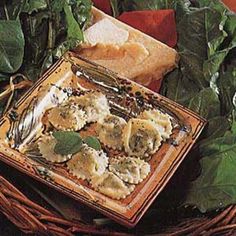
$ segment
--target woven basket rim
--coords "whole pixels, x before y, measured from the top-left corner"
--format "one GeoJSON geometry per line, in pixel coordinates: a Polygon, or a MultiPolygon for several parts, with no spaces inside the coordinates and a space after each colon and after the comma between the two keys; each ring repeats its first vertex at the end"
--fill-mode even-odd
{"type": "MultiPolygon", "coordinates": [[[[100,235],[133,235],[127,231],[119,231],[104,227],[98,227],[93,224],[87,224],[80,222],[74,222],[67,220],[58,214],[49,210],[42,206],[34,199],[29,199],[23,192],[19,190],[19,186],[15,186],[6,178],[2,175],[0,175],[0,211],[18,228],[23,232],[27,234],[38,234],[42,235],[50,233],[53,235],[74,235],[77,233],[84,233],[100,235]]],[[[155,235],[206,235],[232,235],[236,228],[236,206],[232,205],[212,217],[208,216],[201,216],[181,219],[181,222],[174,226],[166,228],[160,232],[155,232],[155,235]]]]}

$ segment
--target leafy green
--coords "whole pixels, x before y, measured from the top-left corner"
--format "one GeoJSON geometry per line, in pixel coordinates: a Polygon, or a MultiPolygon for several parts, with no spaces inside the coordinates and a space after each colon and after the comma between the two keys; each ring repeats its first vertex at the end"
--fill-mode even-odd
{"type": "Polygon", "coordinates": [[[209,87],[203,89],[197,94],[193,97],[191,99],[189,103],[189,107],[192,111],[193,110],[202,116],[209,119],[220,115],[220,102],[217,94],[209,87]]]}
{"type": "Polygon", "coordinates": [[[180,52],[180,67],[168,75],[166,80],[162,88],[162,93],[174,99],[198,113],[209,120],[209,124],[202,136],[203,140],[199,142],[200,148],[198,155],[201,159],[202,171],[198,178],[192,183],[190,188],[186,197],[186,204],[195,205],[203,212],[223,207],[236,202],[236,185],[232,182],[236,168],[235,156],[236,140],[235,135],[231,134],[227,136],[229,130],[232,125],[230,118],[234,108],[233,99],[236,91],[235,80],[236,82],[235,71],[234,54],[233,52],[235,45],[235,27],[231,27],[234,19],[223,5],[217,1],[199,1],[199,8],[190,8],[177,24],[177,28],[179,36],[178,45],[178,49],[180,52]],[[173,81],[173,76],[176,76],[173,81]]]}
{"type": "Polygon", "coordinates": [[[236,135],[229,134],[214,140],[213,139],[203,144],[200,148],[202,154],[202,158],[200,161],[202,168],[202,174],[192,184],[192,189],[191,187],[187,196],[186,204],[195,205],[202,211],[200,212],[205,212],[214,209],[223,207],[236,202],[236,185],[235,181],[236,165],[236,135]]]}
{"type": "Polygon", "coordinates": [[[96,150],[101,150],[101,145],[99,141],[96,137],[92,136],[88,136],[83,139],[81,137],[79,134],[79,133],[71,131],[55,131],[54,133],[53,131],[53,136],[56,138],[57,142],[54,149],[55,153],[59,154],[64,155],[74,154],[80,151],[81,148],[83,143],[87,144],[90,147],[96,150]]]}
{"type": "MultiPolygon", "coordinates": [[[[218,86],[221,101],[222,105],[222,111],[226,114],[231,114],[233,110],[234,108],[235,110],[235,106],[233,103],[234,99],[232,98],[235,96],[236,90],[236,58],[233,63],[232,61],[232,64],[227,66],[227,70],[225,71],[221,71],[219,77],[218,81],[216,83],[217,88],[218,86]]],[[[233,52],[236,53],[236,51],[233,52]]]]}
{"type": "Polygon", "coordinates": [[[89,0],[70,0],[73,2],[72,9],[73,14],[76,20],[79,24],[81,29],[82,29],[86,28],[89,23],[89,19],[91,18],[91,1],[89,0]]]}
{"type": "Polygon", "coordinates": [[[53,132],[53,136],[56,138],[57,142],[54,149],[55,153],[63,155],[75,154],[76,153],[81,149],[82,143],[82,139],[78,133],[70,131],[55,131],[57,132],[53,132]]]}
{"type": "Polygon", "coordinates": [[[64,7],[64,11],[66,16],[67,26],[68,26],[67,31],[67,38],[70,39],[75,39],[81,41],[83,41],[83,34],[78,23],[77,22],[74,17],[70,7],[69,5],[65,4],[64,7]]]}
{"type": "Polygon", "coordinates": [[[22,12],[25,12],[31,14],[34,12],[37,12],[41,10],[45,10],[47,7],[47,1],[45,0],[36,0],[38,1],[32,0],[25,0],[25,3],[23,9],[22,7],[22,12]]]}
{"type": "Polygon", "coordinates": [[[179,12],[177,13],[180,13],[181,8],[183,9],[187,9],[190,4],[190,0],[150,0],[125,0],[119,1],[121,0],[110,0],[113,12],[113,14],[115,17],[126,11],[145,10],[149,10],[168,9],[175,9],[179,8],[179,12]]]}
{"type": "Polygon", "coordinates": [[[92,136],[87,136],[83,141],[90,147],[91,147],[96,150],[101,150],[101,145],[99,141],[96,137],[92,136]]]}
{"type": "Polygon", "coordinates": [[[212,140],[219,137],[223,136],[226,132],[226,131],[230,129],[231,125],[231,124],[230,120],[223,116],[216,116],[209,120],[208,119],[208,124],[207,129],[205,129],[202,136],[203,136],[203,140],[201,141],[212,140]]]}
{"type": "Polygon", "coordinates": [[[3,36],[0,40],[0,55],[5,54],[6,59],[11,59],[10,63],[7,64],[7,60],[0,61],[0,73],[10,73],[19,72],[29,76],[30,79],[35,80],[51,65],[68,50],[77,46],[83,39],[82,29],[89,23],[91,14],[91,8],[92,4],[90,0],[21,0],[12,0],[10,1],[6,1],[0,4],[0,20],[5,20],[1,24],[5,28],[0,28],[1,32],[4,32],[3,36]],[[6,24],[10,24],[11,20],[18,22],[16,28],[11,28],[6,24]],[[24,43],[16,37],[8,39],[8,35],[13,35],[13,32],[22,38],[24,43]],[[13,48],[16,53],[12,54],[13,53],[8,51],[13,48]],[[16,44],[15,40],[18,40],[18,44],[16,44]],[[22,29],[23,33],[18,32],[22,29]],[[7,37],[8,41],[5,40],[7,37]]]}
{"type": "Polygon", "coordinates": [[[202,212],[213,209],[223,207],[231,203],[236,203],[236,186],[233,181],[236,168],[235,153],[236,140],[235,136],[232,132],[232,127],[236,127],[235,115],[236,109],[236,65],[235,61],[236,31],[236,15],[231,12],[218,0],[201,0],[197,1],[173,0],[162,1],[154,0],[149,1],[141,0],[124,1],[111,0],[114,17],[125,11],[153,9],[164,9],[171,8],[176,10],[176,18],[178,38],[177,49],[180,56],[179,67],[166,76],[161,89],[161,94],[197,112],[202,116],[208,119],[209,123],[202,135],[202,140],[198,143],[199,147],[199,152],[194,154],[201,159],[202,171],[198,178],[192,183],[189,193],[186,197],[186,204],[197,205],[202,212]]]}
{"type": "Polygon", "coordinates": [[[13,73],[17,71],[20,67],[23,61],[24,51],[25,42],[23,33],[21,27],[21,25],[19,21],[7,20],[0,20],[0,30],[1,34],[0,41],[0,72],[3,73],[13,73]]]}

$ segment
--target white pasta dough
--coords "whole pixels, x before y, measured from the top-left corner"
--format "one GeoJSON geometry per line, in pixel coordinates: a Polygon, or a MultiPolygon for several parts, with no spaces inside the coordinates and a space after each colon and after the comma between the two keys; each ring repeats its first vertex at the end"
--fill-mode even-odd
{"type": "Polygon", "coordinates": [[[154,123],[150,121],[141,119],[137,119],[131,118],[125,127],[123,131],[123,141],[126,153],[131,156],[141,157],[142,158],[146,158],[153,154],[157,151],[161,144],[162,139],[160,135],[160,132],[156,128],[154,123]]]}
{"type": "Polygon", "coordinates": [[[163,139],[168,139],[170,136],[172,132],[172,128],[171,119],[169,115],[167,114],[165,114],[158,110],[154,109],[152,110],[147,110],[141,113],[138,117],[138,118],[145,119],[149,120],[155,123],[156,127],[160,132],[163,139]]]}
{"type": "Polygon", "coordinates": [[[73,155],[71,159],[67,163],[67,168],[68,168],[70,173],[71,173],[78,178],[90,180],[92,176],[99,176],[103,174],[108,164],[108,158],[104,152],[102,151],[97,151],[94,149],[85,145],[84,145],[79,152],[73,155]]]}
{"type": "Polygon", "coordinates": [[[49,122],[57,129],[59,130],[70,131],[75,131],[79,130],[84,127],[86,123],[86,119],[87,119],[84,111],[79,109],[71,104],[64,104],[57,107],[53,108],[49,111],[48,118],[49,122]]]}
{"type": "MultiPolygon", "coordinates": [[[[52,133],[48,134],[42,134],[37,144],[40,153],[45,160],[55,163],[62,163],[61,168],[65,167],[75,181],[77,179],[84,180],[80,182],[89,186],[99,193],[116,200],[124,199],[134,191],[136,185],[149,178],[151,167],[148,162],[161,146],[161,142],[171,137],[174,122],[170,116],[156,109],[145,110],[139,114],[137,118],[130,118],[128,121],[129,113],[124,119],[118,115],[111,114],[109,104],[106,95],[101,92],[82,88],[82,86],[77,88],[75,96],[73,91],[68,95],[67,100],[60,104],[55,103],[53,108],[48,107],[46,111],[42,116],[42,122],[46,122],[44,132],[49,131],[61,130],[60,135],[62,141],[56,146],[57,140],[52,133]],[[73,154],[63,155],[56,153],[55,150],[64,153],[73,146],[75,142],[75,146],[73,154]],[[98,151],[91,147],[99,146],[105,149],[98,151]],[[67,133],[73,134],[66,137],[67,133]],[[63,131],[74,131],[72,132],[61,132],[63,131]]],[[[115,101],[111,100],[112,108],[111,112],[116,111],[113,106],[115,101]]],[[[123,99],[121,104],[116,104],[123,107],[123,99]]],[[[56,167],[61,165],[57,164],[56,167]]]]}
{"type": "Polygon", "coordinates": [[[51,135],[44,135],[39,139],[38,144],[39,152],[41,153],[42,157],[51,162],[59,163],[64,162],[71,158],[71,155],[63,155],[55,153],[54,149],[57,142],[57,140],[51,135]]]}
{"type": "Polygon", "coordinates": [[[100,119],[104,119],[102,118],[109,114],[110,114],[110,109],[106,96],[100,92],[94,92],[94,91],[78,97],[72,97],[70,100],[73,104],[78,106],[84,110],[87,117],[87,121],[88,123],[92,122],[96,122],[100,119]]]}
{"type": "Polygon", "coordinates": [[[147,176],[150,172],[150,167],[149,163],[145,162],[145,161],[138,158],[126,157],[122,156],[124,157],[120,157],[111,159],[109,166],[109,170],[115,174],[122,179],[122,180],[131,184],[137,184],[143,181],[147,176]]]}
{"type": "Polygon", "coordinates": [[[124,128],[127,123],[123,118],[110,114],[105,117],[102,120],[98,121],[97,130],[99,140],[107,146],[114,149],[122,149],[123,145],[122,138],[122,133],[124,128]]]}
{"type": "Polygon", "coordinates": [[[126,197],[134,190],[135,186],[136,185],[127,184],[123,182],[120,178],[113,173],[108,171],[106,171],[103,175],[94,177],[91,180],[91,184],[94,189],[105,195],[117,200],[122,199],[126,197]]]}

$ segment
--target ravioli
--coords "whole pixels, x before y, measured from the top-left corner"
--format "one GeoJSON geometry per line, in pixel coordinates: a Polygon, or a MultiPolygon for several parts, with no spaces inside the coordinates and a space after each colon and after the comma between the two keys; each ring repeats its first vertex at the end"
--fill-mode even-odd
{"type": "Polygon", "coordinates": [[[108,165],[108,158],[106,154],[102,151],[97,151],[94,149],[85,145],[83,145],[83,146],[79,152],[73,155],[71,159],[67,163],[67,167],[70,173],[77,177],[78,178],[89,180],[94,176],[98,176],[102,175],[105,171],[108,165]]]}
{"type": "Polygon", "coordinates": [[[89,123],[92,122],[96,122],[100,119],[103,119],[106,115],[110,114],[110,109],[106,96],[100,92],[92,91],[93,92],[88,92],[87,94],[77,97],[72,97],[70,100],[73,104],[83,109],[85,112],[87,118],[87,122],[89,123]]]}
{"type": "Polygon", "coordinates": [[[131,184],[137,184],[143,181],[147,176],[150,172],[150,167],[149,163],[145,162],[145,161],[138,158],[126,157],[122,156],[124,157],[120,157],[111,159],[109,166],[109,170],[115,174],[119,177],[124,181],[131,184]]]}
{"type": "Polygon", "coordinates": [[[107,146],[114,149],[122,149],[123,145],[122,138],[122,133],[124,128],[127,123],[124,119],[115,115],[109,114],[103,119],[98,121],[97,130],[99,140],[107,146]]]}
{"type": "Polygon", "coordinates": [[[143,158],[147,158],[158,150],[161,144],[162,139],[160,133],[153,122],[146,120],[133,118],[128,121],[128,122],[123,131],[123,141],[125,150],[128,155],[143,158]]]}
{"type": "Polygon", "coordinates": [[[71,155],[63,155],[55,153],[54,149],[57,142],[57,140],[51,135],[44,135],[39,139],[38,144],[39,151],[42,156],[42,157],[51,162],[57,163],[61,163],[66,161],[70,159],[71,157],[71,155]]]}
{"type": "Polygon", "coordinates": [[[123,182],[120,178],[113,173],[109,171],[105,171],[101,176],[96,176],[91,179],[91,184],[94,189],[99,192],[114,199],[118,199],[117,200],[125,198],[134,190],[135,186],[135,185],[128,184],[123,182]]]}
{"type": "Polygon", "coordinates": [[[63,105],[53,108],[49,111],[48,115],[48,119],[50,123],[51,123],[53,127],[59,130],[70,131],[77,131],[84,127],[86,123],[87,118],[85,113],[83,110],[79,109],[71,104],[63,104],[63,105]]]}
{"type": "Polygon", "coordinates": [[[169,115],[167,114],[165,114],[160,111],[156,109],[152,109],[154,110],[148,110],[141,113],[138,117],[139,118],[149,120],[155,123],[155,124],[157,128],[160,132],[162,137],[164,140],[169,138],[172,132],[172,128],[171,119],[169,115]]]}

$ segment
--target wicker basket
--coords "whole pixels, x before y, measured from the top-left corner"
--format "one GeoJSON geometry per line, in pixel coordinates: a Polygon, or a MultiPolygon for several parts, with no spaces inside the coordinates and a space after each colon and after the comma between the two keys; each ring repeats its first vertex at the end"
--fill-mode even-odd
{"type": "MultiPolygon", "coordinates": [[[[114,223],[104,224],[107,220],[102,220],[102,225],[95,224],[93,218],[101,218],[102,216],[82,206],[76,211],[77,220],[68,220],[66,216],[57,208],[53,202],[44,200],[43,193],[55,197],[51,199],[59,199],[62,205],[75,204],[74,200],[68,198],[62,194],[50,189],[43,185],[23,175],[17,171],[0,162],[0,211],[18,228],[23,232],[27,234],[46,235],[74,235],[78,234],[115,235],[133,235],[137,234],[142,235],[145,233],[159,235],[236,235],[236,206],[230,206],[220,212],[209,215],[203,216],[191,209],[186,210],[181,214],[180,212],[184,209],[179,210],[168,208],[168,201],[166,204],[160,203],[167,210],[158,212],[152,212],[155,207],[160,205],[158,201],[153,205],[144,218],[134,229],[128,230],[114,223]]],[[[166,199],[166,195],[173,184],[177,185],[176,181],[172,181],[165,192],[162,198],[166,199]]],[[[173,178],[178,179],[178,174],[173,178]]]]}

